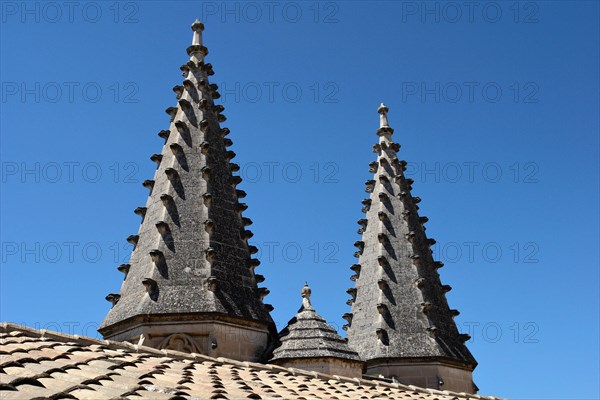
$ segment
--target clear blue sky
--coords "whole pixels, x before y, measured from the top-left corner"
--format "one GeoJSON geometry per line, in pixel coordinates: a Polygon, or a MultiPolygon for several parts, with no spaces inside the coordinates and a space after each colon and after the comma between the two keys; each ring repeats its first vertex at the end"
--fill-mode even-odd
{"type": "Polygon", "coordinates": [[[599,175],[599,9],[596,1],[478,2],[171,2],[50,2],[8,2],[2,2],[1,73],[2,77],[1,319],[41,328],[92,335],[110,306],[103,296],[118,290],[122,277],[115,267],[128,258],[130,249],[124,238],[137,232],[139,219],[132,210],[146,202],[147,191],[140,182],[153,176],[155,167],[148,157],[163,145],[155,133],[169,127],[165,108],[177,104],[171,88],[182,80],[178,66],[186,62],[192,21],[199,16],[206,24],[204,39],[221,93],[243,177],[256,245],[262,249],[260,273],[265,275],[276,322],[281,329],[300,306],[299,291],[305,280],[312,286],[314,306],[329,322],[341,329],[346,299],[360,210],[378,124],[377,105],[383,100],[390,108],[390,119],[415,183],[413,193],[422,198],[421,213],[429,217],[428,234],[437,240],[435,255],[446,264],[441,279],[455,289],[447,295],[451,306],[460,310],[459,327],[474,337],[468,344],[479,363],[474,376],[483,394],[525,399],[598,399],[599,175]]]}

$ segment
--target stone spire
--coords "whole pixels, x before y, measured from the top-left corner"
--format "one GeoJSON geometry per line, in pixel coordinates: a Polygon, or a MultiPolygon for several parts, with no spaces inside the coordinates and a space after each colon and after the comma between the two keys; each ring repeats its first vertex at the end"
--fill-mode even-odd
{"type": "Polygon", "coordinates": [[[358,354],[349,347],[346,340],[340,337],[336,330],[327,323],[321,316],[317,314],[310,301],[311,291],[310,287],[306,283],[301,291],[302,299],[302,305],[297,314],[289,321],[287,326],[279,333],[279,340],[275,345],[270,362],[287,367],[292,367],[326,373],[352,377],[361,377],[363,364],[360,360],[358,354]]]}
{"type": "Polygon", "coordinates": [[[436,242],[426,236],[424,224],[429,220],[418,213],[420,198],[411,195],[413,180],[404,176],[406,162],[398,159],[397,154],[401,146],[392,140],[393,130],[389,125],[386,106],[382,103],[378,109],[380,115],[379,142],[372,147],[378,158],[369,165],[374,177],[366,182],[366,191],[370,197],[362,201],[366,216],[358,221],[362,238],[355,243],[357,263],[352,266],[354,286],[348,290],[352,312],[344,315],[348,322],[346,326],[350,346],[357,351],[366,365],[366,374],[398,379],[402,383],[469,393],[476,390],[471,378],[476,362],[464,343],[469,337],[458,332],[454,319],[459,313],[449,308],[445,295],[452,287],[441,284],[437,270],[444,264],[433,259],[430,247],[436,242]]]}
{"type": "Polygon", "coordinates": [[[126,238],[134,246],[129,263],[117,268],[125,275],[119,294],[109,294],[106,299],[113,305],[99,329],[105,338],[137,343],[140,339],[147,345],[243,360],[258,360],[276,333],[270,314],[271,306],[262,302],[269,291],[257,285],[265,279],[254,272],[260,261],[251,257],[258,249],[247,242],[253,235],[247,228],[253,221],[241,215],[247,206],[239,200],[247,195],[236,187],[242,179],[234,174],[240,167],[231,161],[236,155],[230,148],[233,142],[227,137],[230,129],[219,127],[226,119],[222,112],[224,108],[213,101],[220,97],[216,84],[209,84],[209,76],[213,75],[212,66],[203,61],[208,52],[202,44],[203,24],[197,20],[191,27],[194,32],[192,44],[187,50],[190,60],[181,67],[183,82],[173,88],[178,104],[165,110],[171,119],[169,129],[160,131],[159,136],[165,141],[161,151],[149,158],[158,164],[153,178],[142,183],[150,192],[146,205],[135,210],[142,220],[138,233],[126,238]]]}

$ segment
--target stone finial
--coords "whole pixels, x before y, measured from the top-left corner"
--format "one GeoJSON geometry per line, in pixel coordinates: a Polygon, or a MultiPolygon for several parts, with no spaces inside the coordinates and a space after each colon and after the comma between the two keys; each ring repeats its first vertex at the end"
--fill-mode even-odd
{"type": "Polygon", "coordinates": [[[377,111],[380,115],[380,128],[388,128],[389,124],[387,114],[389,110],[387,106],[386,107],[384,103],[381,103],[377,111]]]}
{"type": "Polygon", "coordinates": [[[207,48],[203,46],[202,41],[202,33],[204,29],[204,25],[197,19],[192,25],[191,27],[194,32],[191,46],[188,47],[187,51],[189,56],[192,61],[199,63],[203,63],[203,58],[208,53],[207,48]]]}
{"type": "Polygon", "coordinates": [[[196,19],[192,25],[191,26],[191,27],[194,32],[193,38],[192,45],[202,45],[202,32],[204,29],[204,25],[198,20],[200,19],[196,19]]]}
{"type": "Polygon", "coordinates": [[[307,283],[306,281],[304,286],[301,290],[302,304],[302,308],[305,309],[313,309],[313,308],[310,301],[310,297],[312,292],[310,288],[307,283]]]}

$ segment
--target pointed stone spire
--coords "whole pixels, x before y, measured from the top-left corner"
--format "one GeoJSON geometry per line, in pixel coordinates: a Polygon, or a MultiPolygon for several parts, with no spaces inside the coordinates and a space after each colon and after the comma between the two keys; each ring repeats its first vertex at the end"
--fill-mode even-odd
{"type": "Polygon", "coordinates": [[[356,352],[349,347],[346,340],[339,336],[335,329],[328,324],[321,316],[317,314],[310,301],[311,289],[306,283],[301,291],[302,305],[295,317],[290,320],[287,325],[279,334],[279,340],[275,345],[269,362],[279,365],[350,377],[361,377],[363,364],[356,352]]]}
{"type": "Polygon", "coordinates": [[[233,143],[226,136],[230,130],[219,126],[225,119],[222,106],[214,103],[219,96],[216,85],[208,83],[213,68],[203,61],[207,51],[202,42],[203,24],[197,21],[191,26],[194,31],[192,45],[187,49],[191,59],[181,67],[184,79],[183,84],[175,87],[177,106],[166,109],[171,119],[169,130],[162,130],[159,135],[165,141],[161,152],[151,157],[158,165],[153,178],[143,182],[150,192],[146,205],[135,210],[143,217],[138,233],[127,238],[134,246],[130,261],[119,269],[126,275],[120,293],[106,297],[113,305],[99,329],[105,338],[136,343],[143,334],[146,345],[161,348],[179,348],[184,337],[187,351],[242,360],[258,360],[277,333],[269,312],[271,306],[262,302],[269,290],[257,286],[265,279],[253,272],[260,262],[250,256],[257,251],[247,241],[253,234],[245,227],[252,222],[241,214],[247,206],[238,200],[246,193],[236,188],[242,179],[232,173],[240,168],[230,161],[235,154],[226,148],[233,143]]]}
{"type": "Polygon", "coordinates": [[[357,263],[352,266],[354,287],[348,290],[352,312],[346,327],[350,346],[357,351],[366,365],[366,374],[397,379],[402,383],[461,392],[475,392],[475,387],[472,381],[472,372],[477,363],[464,343],[468,337],[460,334],[453,319],[459,313],[449,308],[445,295],[449,287],[442,285],[437,270],[444,264],[434,261],[430,247],[435,241],[427,238],[424,224],[428,218],[419,216],[417,203],[421,200],[411,194],[413,180],[404,176],[406,162],[397,158],[400,145],[392,140],[393,129],[389,126],[387,106],[382,103],[378,109],[380,115],[379,140],[373,149],[378,159],[370,167],[375,178],[367,182],[368,199],[363,200],[365,216],[359,220],[361,239],[355,243],[357,263]]]}

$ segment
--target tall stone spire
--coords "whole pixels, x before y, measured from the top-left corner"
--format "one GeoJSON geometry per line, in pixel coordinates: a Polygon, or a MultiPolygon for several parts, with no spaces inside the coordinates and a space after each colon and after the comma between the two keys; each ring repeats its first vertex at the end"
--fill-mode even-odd
{"type": "Polygon", "coordinates": [[[178,105],[165,110],[170,118],[170,128],[158,132],[164,143],[161,152],[149,157],[158,164],[154,178],[142,183],[150,192],[146,205],[135,210],[142,220],[138,233],[127,238],[134,246],[129,263],[117,267],[125,275],[119,294],[114,293],[107,296],[112,306],[99,330],[105,338],[134,342],[143,341],[144,345],[252,361],[259,360],[276,331],[269,312],[273,308],[262,300],[270,291],[257,285],[265,279],[254,272],[260,261],[251,257],[258,249],[247,242],[253,235],[247,228],[253,221],[241,215],[247,205],[239,201],[247,194],[236,188],[242,179],[234,174],[240,167],[231,161],[237,155],[230,149],[232,142],[227,136],[230,130],[219,126],[225,119],[223,107],[213,102],[220,97],[215,84],[210,84],[208,76],[213,75],[212,66],[203,61],[208,52],[202,43],[203,24],[197,20],[192,24],[193,42],[187,49],[190,60],[181,67],[183,83],[174,87],[178,105]]]}
{"type": "Polygon", "coordinates": [[[437,271],[443,264],[433,259],[430,248],[436,241],[427,237],[424,224],[428,219],[418,214],[420,198],[411,195],[413,180],[404,176],[406,162],[398,159],[399,144],[392,140],[393,131],[388,122],[388,108],[382,103],[378,109],[380,115],[379,142],[372,147],[378,158],[369,165],[374,177],[366,182],[366,191],[370,197],[362,201],[366,216],[358,221],[362,239],[356,242],[358,262],[351,267],[354,273],[351,278],[356,286],[348,290],[352,312],[344,315],[350,345],[366,363],[366,373],[396,379],[403,383],[462,392],[473,392],[477,389],[472,382],[472,372],[477,363],[464,343],[469,336],[460,334],[453,319],[459,312],[449,308],[445,295],[451,288],[447,285],[442,285],[437,271]]]}

